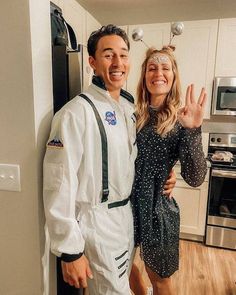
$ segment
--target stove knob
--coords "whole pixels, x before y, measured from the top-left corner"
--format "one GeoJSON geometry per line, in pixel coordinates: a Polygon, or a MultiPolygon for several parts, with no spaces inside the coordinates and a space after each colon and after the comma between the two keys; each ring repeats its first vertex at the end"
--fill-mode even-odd
{"type": "Polygon", "coordinates": [[[211,138],[211,142],[215,142],[215,138],[211,138]]]}
{"type": "Polygon", "coordinates": [[[217,142],[221,143],[219,142],[221,142],[221,138],[217,138],[217,142]]]}

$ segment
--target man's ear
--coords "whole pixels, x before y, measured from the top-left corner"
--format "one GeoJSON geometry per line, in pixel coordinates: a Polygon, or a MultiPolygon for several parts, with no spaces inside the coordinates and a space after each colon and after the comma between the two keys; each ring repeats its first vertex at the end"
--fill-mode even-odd
{"type": "Polygon", "coordinates": [[[96,62],[94,57],[91,56],[90,55],[88,60],[90,65],[95,72],[96,68],[95,62],[96,62]]]}

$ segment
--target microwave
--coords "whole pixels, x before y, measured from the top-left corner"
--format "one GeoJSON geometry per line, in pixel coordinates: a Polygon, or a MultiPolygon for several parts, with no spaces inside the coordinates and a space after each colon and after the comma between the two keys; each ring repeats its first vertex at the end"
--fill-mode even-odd
{"type": "Polygon", "coordinates": [[[236,116],[236,77],[215,77],[213,87],[212,109],[212,115],[227,115],[236,116]]]}

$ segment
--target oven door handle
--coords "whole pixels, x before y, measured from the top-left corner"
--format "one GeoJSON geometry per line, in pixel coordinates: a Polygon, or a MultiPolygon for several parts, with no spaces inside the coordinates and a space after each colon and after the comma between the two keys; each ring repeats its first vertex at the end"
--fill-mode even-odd
{"type": "Polygon", "coordinates": [[[231,171],[227,171],[223,170],[213,169],[211,174],[212,176],[221,177],[232,178],[236,178],[236,172],[231,171]]]}

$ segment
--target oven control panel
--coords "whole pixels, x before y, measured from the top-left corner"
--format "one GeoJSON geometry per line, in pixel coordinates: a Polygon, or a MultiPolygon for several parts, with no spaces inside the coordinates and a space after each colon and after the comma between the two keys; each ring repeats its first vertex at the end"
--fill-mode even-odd
{"type": "Polygon", "coordinates": [[[213,146],[218,147],[216,146],[223,147],[236,147],[236,134],[217,133],[210,133],[209,136],[209,146],[213,146]]]}

